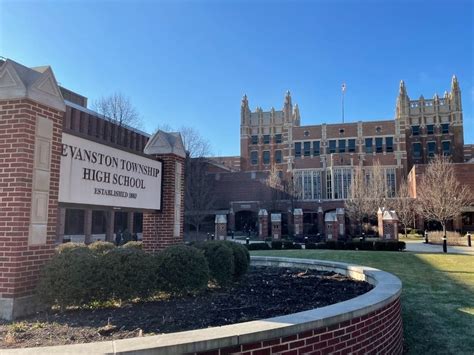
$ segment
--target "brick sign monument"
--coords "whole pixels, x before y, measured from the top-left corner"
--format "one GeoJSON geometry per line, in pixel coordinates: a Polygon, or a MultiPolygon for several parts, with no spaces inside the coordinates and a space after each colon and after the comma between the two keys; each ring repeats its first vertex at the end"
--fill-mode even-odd
{"type": "Polygon", "coordinates": [[[185,153],[180,134],[159,132],[151,137],[142,135],[128,128],[121,127],[65,99],[63,93],[69,91],[59,87],[50,67],[29,68],[8,59],[0,62],[0,318],[13,319],[35,311],[38,306],[33,295],[40,269],[51,257],[57,244],[62,241],[57,235],[64,226],[64,208],[82,208],[86,210],[85,226],[90,229],[92,208],[107,210],[112,229],[107,232],[107,241],[113,236],[114,209],[124,208],[128,211],[139,211],[143,216],[142,238],[145,251],[159,250],[168,245],[179,243],[183,241],[184,185],[184,165],[185,153]]]}

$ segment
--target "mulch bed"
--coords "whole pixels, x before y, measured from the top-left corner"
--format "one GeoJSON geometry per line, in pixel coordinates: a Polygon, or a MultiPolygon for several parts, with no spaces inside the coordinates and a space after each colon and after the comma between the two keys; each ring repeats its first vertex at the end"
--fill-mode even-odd
{"type": "Polygon", "coordinates": [[[73,310],[64,312],[46,312],[12,323],[0,321],[0,348],[10,348],[44,346],[100,341],[182,331],[223,325],[273,317],[325,306],[350,299],[367,292],[373,288],[370,284],[349,279],[339,274],[309,270],[262,267],[252,267],[244,278],[227,289],[210,289],[198,295],[154,301],[126,304],[119,308],[73,310]]]}

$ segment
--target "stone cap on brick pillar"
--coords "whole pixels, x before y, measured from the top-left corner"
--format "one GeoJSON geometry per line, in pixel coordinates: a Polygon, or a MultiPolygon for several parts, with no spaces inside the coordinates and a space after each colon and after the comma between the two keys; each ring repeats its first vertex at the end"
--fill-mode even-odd
{"type": "Polygon", "coordinates": [[[339,215],[344,215],[345,211],[344,213],[344,208],[337,208],[336,210],[336,214],[339,215]]]}
{"type": "Polygon", "coordinates": [[[335,211],[329,211],[331,212],[327,212],[325,215],[324,221],[327,222],[336,222],[337,220],[337,215],[335,211]]]}
{"type": "Polygon", "coordinates": [[[174,154],[180,157],[185,158],[186,154],[185,148],[180,133],[176,132],[166,132],[158,130],[150,139],[144,149],[145,154],[153,155],[170,154],[174,154]]]}
{"type": "Polygon", "coordinates": [[[216,215],[215,219],[215,223],[227,223],[227,216],[222,214],[217,214],[219,215],[216,215]]]}
{"type": "Polygon", "coordinates": [[[47,66],[33,68],[29,68],[18,63],[10,59],[6,59],[0,67],[0,99],[29,99],[49,107],[62,111],[66,110],[65,103],[51,67],[47,66]]]}
{"type": "Polygon", "coordinates": [[[323,210],[321,206],[319,206],[317,212],[319,213],[323,213],[323,210]]]}
{"type": "Polygon", "coordinates": [[[268,213],[266,209],[260,209],[258,213],[258,216],[268,216],[268,213]]]}
{"type": "Polygon", "coordinates": [[[281,213],[272,213],[271,216],[271,222],[281,222],[281,213]]]}
{"type": "Polygon", "coordinates": [[[383,214],[383,220],[386,221],[398,221],[399,219],[395,211],[392,210],[392,211],[385,210],[383,214]]]}
{"type": "Polygon", "coordinates": [[[292,213],[296,216],[301,215],[302,217],[303,213],[303,209],[299,208],[295,208],[297,209],[294,209],[294,213],[292,213]]]}

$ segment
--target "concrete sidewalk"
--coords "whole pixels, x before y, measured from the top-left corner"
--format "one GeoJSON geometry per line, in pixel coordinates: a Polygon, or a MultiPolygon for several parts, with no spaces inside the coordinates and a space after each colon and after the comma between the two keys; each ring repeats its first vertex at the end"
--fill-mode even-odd
{"type": "MultiPolygon", "coordinates": [[[[402,236],[399,240],[406,242],[406,251],[412,252],[433,253],[443,253],[443,249],[442,245],[426,244],[422,241],[410,240],[404,240],[402,236]]],[[[449,246],[449,244],[447,249],[448,253],[470,255],[474,256],[474,247],[454,246],[449,246]]]]}

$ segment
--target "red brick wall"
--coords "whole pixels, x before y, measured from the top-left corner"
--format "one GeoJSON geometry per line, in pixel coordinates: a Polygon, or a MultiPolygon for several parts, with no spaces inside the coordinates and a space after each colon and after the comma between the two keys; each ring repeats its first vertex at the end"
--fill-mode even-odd
{"type": "Polygon", "coordinates": [[[62,126],[63,113],[26,99],[18,100],[0,101],[0,194],[1,198],[0,203],[0,298],[10,298],[31,295],[37,280],[40,268],[52,255],[54,248],[57,212],[62,126]],[[38,116],[44,117],[53,121],[53,140],[48,213],[47,240],[45,245],[28,245],[28,237],[31,211],[33,168],[36,120],[38,116]]]}
{"type": "Polygon", "coordinates": [[[184,159],[172,154],[167,155],[158,155],[157,158],[163,161],[163,177],[162,186],[163,184],[161,211],[155,212],[150,211],[143,213],[143,241],[144,249],[148,251],[154,251],[163,249],[168,246],[181,243],[183,242],[184,208],[184,185],[185,163],[184,159]],[[174,226],[175,194],[175,175],[176,169],[175,165],[176,161],[182,162],[183,166],[181,177],[181,210],[180,214],[181,224],[180,237],[173,237],[174,226]]]}
{"type": "Polygon", "coordinates": [[[403,339],[400,300],[396,300],[380,309],[361,317],[357,317],[347,321],[327,327],[310,330],[285,337],[263,340],[255,343],[243,344],[228,348],[216,349],[210,351],[193,354],[206,355],[241,354],[250,355],[282,354],[291,355],[304,354],[380,354],[403,354],[403,339]]]}

